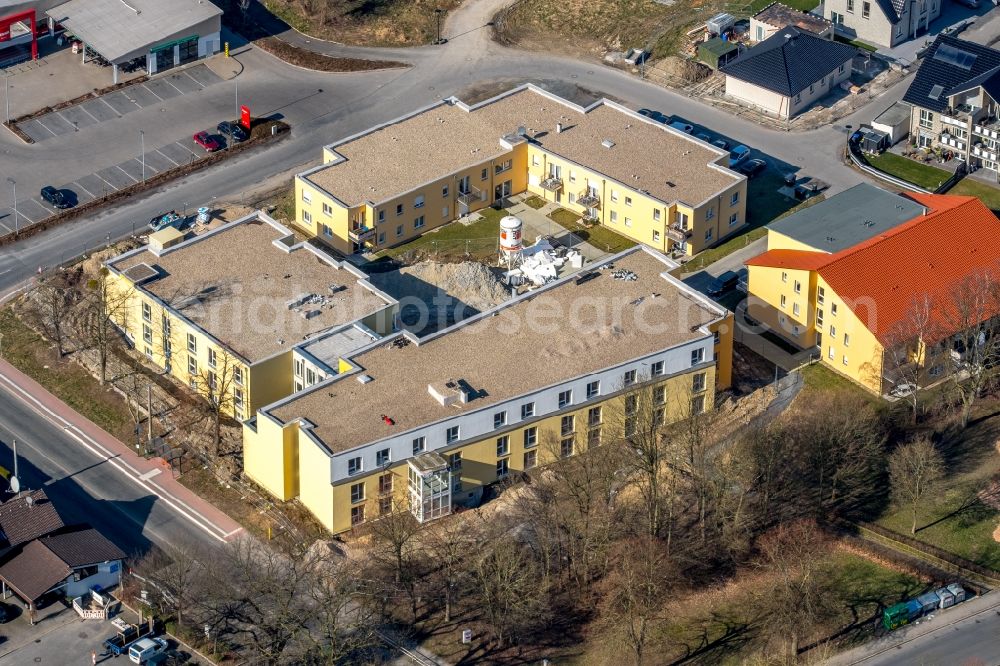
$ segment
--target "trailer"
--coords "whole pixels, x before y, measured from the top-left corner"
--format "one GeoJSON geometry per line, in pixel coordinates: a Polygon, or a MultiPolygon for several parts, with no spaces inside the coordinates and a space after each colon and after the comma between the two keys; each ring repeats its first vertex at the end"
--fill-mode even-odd
{"type": "Polygon", "coordinates": [[[134,643],[140,639],[152,633],[151,623],[139,626],[130,624],[120,629],[116,635],[105,640],[103,644],[106,649],[115,657],[119,656],[128,652],[128,648],[134,643]]]}

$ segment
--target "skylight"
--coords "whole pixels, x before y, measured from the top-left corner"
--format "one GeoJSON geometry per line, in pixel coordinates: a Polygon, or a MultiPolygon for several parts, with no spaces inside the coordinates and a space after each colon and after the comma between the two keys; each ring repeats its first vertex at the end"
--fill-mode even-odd
{"type": "Polygon", "coordinates": [[[975,55],[956,48],[948,44],[940,44],[934,54],[933,59],[967,70],[971,69],[976,59],[975,55]]]}
{"type": "Polygon", "coordinates": [[[943,86],[938,84],[934,84],[929,92],[928,97],[933,100],[938,100],[943,92],[943,86]]]}

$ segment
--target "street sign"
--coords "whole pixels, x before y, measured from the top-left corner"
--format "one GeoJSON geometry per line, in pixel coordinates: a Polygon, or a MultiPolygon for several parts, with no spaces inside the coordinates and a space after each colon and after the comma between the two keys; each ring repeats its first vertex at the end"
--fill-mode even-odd
{"type": "Polygon", "coordinates": [[[210,636],[210,626],[206,624],[206,625],[203,626],[204,632],[206,639],[211,637],[210,636]]]}
{"type": "Polygon", "coordinates": [[[250,111],[249,107],[245,105],[241,105],[241,118],[240,123],[243,127],[249,131],[251,128],[251,118],[250,111]]]}
{"type": "Polygon", "coordinates": [[[472,630],[468,629],[462,631],[462,643],[467,644],[471,643],[472,639],[472,630]]]}

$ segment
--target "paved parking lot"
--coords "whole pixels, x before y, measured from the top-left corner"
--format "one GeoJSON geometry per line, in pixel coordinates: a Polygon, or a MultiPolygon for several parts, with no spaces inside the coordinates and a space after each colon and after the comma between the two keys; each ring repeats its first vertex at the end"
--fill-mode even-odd
{"type": "MultiPolygon", "coordinates": [[[[79,205],[123,189],[143,180],[144,174],[147,179],[163,171],[190,163],[205,155],[206,151],[188,138],[145,151],[145,172],[141,155],[56,187],[64,193],[74,205],[79,205]]],[[[40,221],[57,212],[55,208],[41,199],[38,193],[30,193],[35,196],[18,198],[16,206],[17,218],[16,226],[14,212],[9,203],[0,211],[0,234],[4,234],[40,221]]],[[[225,149],[226,139],[218,135],[214,128],[207,128],[225,149]]]]}
{"type": "Polygon", "coordinates": [[[144,83],[131,85],[98,98],[64,109],[46,114],[35,119],[17,124],[20,128],[37,143],[48,141],[60,136],[118,118],[140,109],[161,104],[170,104],[176,98],[197,92],[224,80],[202,63],[186,69],[162,75],[144,83]]]}

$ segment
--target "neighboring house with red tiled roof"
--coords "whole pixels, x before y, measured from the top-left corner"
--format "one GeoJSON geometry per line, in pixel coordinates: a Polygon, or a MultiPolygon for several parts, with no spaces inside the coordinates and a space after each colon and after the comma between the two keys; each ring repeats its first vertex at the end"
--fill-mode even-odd
{"type": "Polygon", "coordinates": [[[932,382],[949,372],[952,358],[959,358],[962,350],[951,353],[958,333],[1000,313],[1000,221],[978,198],[941,195],[895,195],[867,185],[854,188],[770,226],[767,251],[748,261],[748,315],[802,349],[818,348],[823,363],[876,392],[883,393],[900,381],[900,366],[916,364],[920,381],[932,382]],[[980,315],[970,318],[962,303],[969,301],[968,285],[979,279],[980,315]]]}

